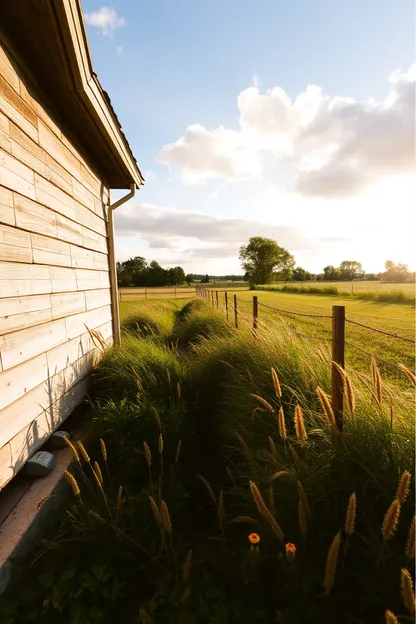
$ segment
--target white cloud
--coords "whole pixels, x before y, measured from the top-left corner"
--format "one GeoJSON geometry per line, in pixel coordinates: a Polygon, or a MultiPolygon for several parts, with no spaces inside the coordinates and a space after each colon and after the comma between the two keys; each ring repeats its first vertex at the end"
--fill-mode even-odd
{"type": "Polygon", "coordinates": [[[190,126],[177,141],[164,146],[159,155],[159,161],[178,171],[184,184],[196,183],[215,178],[234,180],[257,178],[271,165],[279,172],[284,171],[289,188],[304,196],[335,197],[356,196],[379,179],[414,171],[415,159],[415,98],[416,64],[406,72],[397,71],[389,77],[389,92],[383,101],[367,100],[359,101],[346,97],[328,97],[317,85],[310,85],[293,100],[278,86],[261,93],[257,76],[253,78],[252,85],[239,94],[237,101],[240,117],[238,131],[222,127],[210,130],[198,124],[190,126]]]}
{"type": "Polygon", "coordinates": [[[105,6],[102,6],[99,10],[85,14],[85,19],[86,23],[99,29],[103,35],[112,35],[116,29],[123,27],[126,23],[123,17],[118,16],[114,8],[105,6]]]}

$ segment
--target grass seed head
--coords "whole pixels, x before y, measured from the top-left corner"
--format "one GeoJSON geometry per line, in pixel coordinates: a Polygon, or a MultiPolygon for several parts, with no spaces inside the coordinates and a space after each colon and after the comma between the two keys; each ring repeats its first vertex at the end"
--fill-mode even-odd
{"type": "Polygon", "coordinates": [[[410,382],[414,385],[416,385],[416,375],[408,368],[401,363],[399,363],[399,367],[404,373],[410,382]]]}
{"type": "Polygon", "coordinates": [[[395,498],[392,503],[388,509],[385,515],[382,525],[382,529],[381,529],[383,541],[388,541],[393,535],[397,527],[398,520],[400,515],[400,502],[395,498]]]}
{"type": "Polygon", "coordinates": [[[79,463],[80,462],[80,458],[78,453],[75,447],[72,443],[68,438],[64,436],[64,440],[67,445],[71,450],[73,454],[74,460],[79,463]]]}
{"type": "Polygon", "coordinates": [[[282,398],[282,393],[279,379],[276,370],[272,367],[271,371],[272,375],[273,383],[276,394],[278,398],[282,398]]]}
{"type": "Polygon", "coordinates": [[[308,437],[303,417],[303,411],[300,405],[296,405],[295,409],[295,413],[294,420],[296,434],[298,441],[302,446],[306,444],[308,437]]]}
{"type": "Polygon", "coordinates": [[[192,550],[189,550],[189,551],[186,558],[183,569],[183,575],[182,577],[184,582],[187,582],[189,578],[192,564],[192,550]]]}
{"type": "Polygon", "coordinates": [[[252,461],[252,455],[249,447],[242,437],[238,432],[235,432],[235,435],[240,444],[248,462],[251,463],[252,461]]]}
{"type": "Polygon", "coordinates": [[[331,426],[335,426],[336,423],[334,413],[328,396],[318,385],[317,390],[317,394],[323,409],[327,421],[331,426]]]}
{"type": "Polygon", "coordinates": [[[197,478],[201,480],[201,481],[204,485],[210,497],[214,503],[214,504],[218,504],[217,503],[216,497],[208,481],[201,475],[197,475],[197,478]]]}
{"type": "Polygon", "coordinates": [[[64,475],[70,485],[75,496],[79,496],[80,494],[80,489],[77,482],[75,478],[69,471],[65,470],[64,475]]]}
{"type": "Polygon", "coordinates": [[[158,446],[159,455],[163,453],[164,445],[163,437],[161,433],[159,435],[158,446]]]}
{"type": "Polygon", "coordinates": [[[163,523],[162,521],[162,517],[158,507],[153,497],[149,495],[149,500],[151,508],[151,509],[156,520],[160,527],[161,527],[163,523]]]}
{"type": "Polygon", "coordinates": [[[323,583],[325,591],[326,596],[330,595],[335,579],[339,551],[341,540],[341,534],[342,533],[338,532],[333,541],[328,551],[326,563],[325,574],[323,583]]]}
{"type": "Polygon", "coordinates": [[[149,469],[150,469],[152,462],[152,457],[150,448],[146,442],[144,441],[143,443],[144,451],[146,459],[149,469]]]}
{"type": "Polygon", "coordinates": [[[399,624],[399,622],[396,616],[389,610],[388,610],[386,611],[385,612],[385,624],[399,624]]]}
{"type": "Polygon", "coordinates": [[[275,412],[274,411],[274,409],[268,401],[260,396],[256,394],[250,394],[251,397],[255,399],[262,405],[271,413],[275,412]]]}
{"type": "Polygon", "coordinates": [[[155,406],[151,406],[151,411],[159,430],[162,430],[162,426],[161,422],[160,417],[157,411],[154,407],[155,406]]]}
{"type": "Polygon", "coordinates": [[[356,495],[354,492],[350,497],[346,514],[345,525],[345,533],[352,536],[355,530],[356,508],[356,495]]]}
{"type": "Polygon", "coordinates": [[[408,495],[410,482],[411,480],[411,473],[405,470],[401,476],[396,494],[396,499],[402,504],[406,499],[408,495]]]}
{"type": "Polygon", "coordinates": [[[409,612],[412,617],[415,613],[415,598],[412,578],[408,570],[403,568],[401,571],[401,590],[403,602],[404,605],[409,612]]]}
{"type": "Polygon", "coordinates": [[[104,485],[103,484],[103,478],[101,470],[99,465],[97,461],[94,461],[93,469],[96,476],[97,481],[100,486],[104,485]]]}
{"type": "Polygon", "coordinates": [[[78,447],[81,455],[84,460],[85,461],[89,463],[91,462],[91,460],[82,442],[78,442],[78,447]]]}
{"type": "Polygon", "coordinates": [[[280,436],[284,442],[287,438],[287,433],[284,414],[283,407],[280,407],[278,416],[279,432],[280,436]]]}
{"type": "Polygon", "coordinates": [[[274,461],[277,461],[277,451],[275,443],[271,436],[268,436],[270,449],[270,452],[274,461]]]}
{"type": "Polygon", "coordinates": [[[103,439],[100,439],[101,451],[104,462],[108,461],[107,460],[107,449],[105,443],[103,439]]]}
{"type": "Polygon", "coordinates": [[[162,521],[162,523],[164,528],[167,533],[171,533],[172,531],[172,526],[169,511],[167,506],[164,500],[162,500],[161,503],[160,510],[162,521]]]}
{"type": "Polygon", "coordinates": [[[351,381],[350,377],[346,374],[345,377],[344,382],[345,396],[346,394],[347,404],[349,409],[351,413],[354,413],[356,407],[356,403],[354,390],[351,381]]]}

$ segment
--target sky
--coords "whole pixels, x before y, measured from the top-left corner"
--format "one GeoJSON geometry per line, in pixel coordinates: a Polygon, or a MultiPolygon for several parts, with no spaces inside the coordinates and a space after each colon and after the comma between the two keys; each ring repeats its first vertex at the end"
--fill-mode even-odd
{"type": "MultiPolygon", "coordinates": [[[[151,0],[114,0],[112,4],[82,0],[94,69],[109,95],[146,182],[133,199],[115,211],[116,255],[120,261],[139,255],[168,267],[181,264],[186,272],[217,274],[242,273],[237,251],[252,236],[268,236],[293,253],[297,265],[313,272],[321,272],[325,265],[338,266],[342,260],[359,260],[367,272],[380,272],[388,259],[416,268],[415,85],[415,0],[212,0],[151,0]]],[[[116,200],[122,193],[115,191],[111,197],[116,200]]]]}

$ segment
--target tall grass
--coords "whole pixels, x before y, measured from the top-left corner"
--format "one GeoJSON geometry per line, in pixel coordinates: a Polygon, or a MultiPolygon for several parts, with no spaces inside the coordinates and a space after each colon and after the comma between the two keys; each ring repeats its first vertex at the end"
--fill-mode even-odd
{"type": "Polygon", "coordinates": [[[382,291],[366,291],[352,292],[340,290],[335,285],[311,286],[300,286],[292,284],[286,284],[278,287],[256,286],[255,290],[263,291],[304,294],[309,294],[327,296],[338,296],[344,298],[385,303],[399,303],[413,305],[415,304],[415,293],[407,292],[399,288],[382,291]]]}

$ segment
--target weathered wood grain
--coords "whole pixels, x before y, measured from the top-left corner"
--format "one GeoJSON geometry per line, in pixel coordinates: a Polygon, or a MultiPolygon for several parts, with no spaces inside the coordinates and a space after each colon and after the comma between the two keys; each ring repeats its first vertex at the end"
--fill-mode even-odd
{"type": "Polygon", "coordinates": [[[13,194],[10,190],[0,186],[0,223],[6,223],[4,224],[14,225],[16,224],[15,217],[15,213],[13,203],[13,194]]]}
{"type": "Polygon", "coordinates": [[[36,199],[36,197],[33,171],[25,165],[18,161],[9,154],[3,150],[0,150],[0,185],[12,190],[16,191],[32,199],[36,199]]]}
{"type": "Polygon", "coordinates": [[[32,262],[32,252],[30,238],[30,234],[10,226],[0,224],[0,260],[14,262],[32,262]]]}
{"type": "Polygon", "coordinates": [[[38,120],[36,115],[23,99],[21,98],[0,73],[0,109],[9,119],[15,123],[29,136],[36,141],[38,140],[38,128],[37,126],[38,120]]]}
{"type": "Polygon", "coordinates": [[[69,267],[71,266],[71,256],[69,243],[38,234],[30,234],[33,252],[33,262],[40,264],[69,267]]]}

